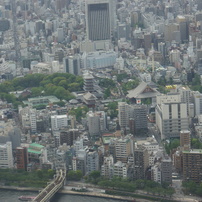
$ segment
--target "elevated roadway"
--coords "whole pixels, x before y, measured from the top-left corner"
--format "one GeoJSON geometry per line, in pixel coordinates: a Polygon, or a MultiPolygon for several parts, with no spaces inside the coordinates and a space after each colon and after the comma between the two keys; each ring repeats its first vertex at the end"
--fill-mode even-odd
{"type": "Polygon", "coordinates": [[[56,175],[55,179],[44,188],[32,201],[35,202],[46,202],[50,200],[55,194],[56,193],[64,186],[64,184],[66,177],[66,170],[64,169],[60,169],[56,171],[56,175]]]}

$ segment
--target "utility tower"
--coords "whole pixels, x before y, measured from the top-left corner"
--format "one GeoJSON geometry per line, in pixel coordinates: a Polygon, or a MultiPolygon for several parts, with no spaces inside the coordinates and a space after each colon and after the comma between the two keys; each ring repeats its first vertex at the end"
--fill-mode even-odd
{"type": "Polygon", "coordinates": [[[16,0],[11,0],[12,11],[13,21],[13,34],[15,53],[16,70],[16,73],[18,76],[23,75],[23,68],[21,64],[21,56],[19,40],[17,29],[17,24],[16,7],[16,0]]]}

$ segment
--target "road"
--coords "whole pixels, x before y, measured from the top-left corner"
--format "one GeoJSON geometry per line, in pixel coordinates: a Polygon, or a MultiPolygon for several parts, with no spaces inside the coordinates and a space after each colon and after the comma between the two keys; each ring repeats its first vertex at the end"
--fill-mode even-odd
{"type": "MultiPolygon", "coordinates": [[[[183,194],[181,187],[181,185],[182,181],[179,179],[175,179],[177,180],[173,180],[173,188],[175,188],[176,192],[173,196],[172,199],[180,202],[182,201],[185,202],[197,202],[202,201],[202,198],[193,196],[188,196],[183,194]]],[[[64,187],[64,190],[69,191],[73,188],[80,188],[85,187],[90,192],[93,194],[101,194],[103,193],[103,189],[100,189],[99,186],[90,184],[88,183],[77,182],[69,181],[67,186],[64,187]]],[[[138,191],[137,189],[136,193],[144,196],[148,196],[149,195],[154,197],[158,197],[159,196],[154,196],[147,193],[147,192],[140,190],[138,191]]],[[[142,201],[146,201],[145,199],[142,201]]],[[[139,198],[138,201],[140,200],[139,198]]]]}
{"type": "Polygon", "coordinates": [[[163,148],[163,145],[161,141],[161,137],[159,131],[157,129],[155,124],[153,123],[148,122],[148,128],[150,136],[154,136],[160,147],[161,145],[163,148]]]}
{"type": "Polygon", "coordinates": [[[184,195],[183,191],[182,190],[182,181],[183,180],[179,179],[174,180],[173,178],[172,182],[172,186],[175,190],[177,192],[173,195],[173,199],[174,198],[179,201],[194,202],[202,201],[202,198],[201,197],[191,196],[184,195]]]}

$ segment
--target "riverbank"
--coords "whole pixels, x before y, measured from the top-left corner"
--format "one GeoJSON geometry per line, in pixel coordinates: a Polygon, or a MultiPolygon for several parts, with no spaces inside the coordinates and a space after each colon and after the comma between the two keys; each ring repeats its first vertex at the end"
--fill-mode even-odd
{"type": "MultiPolygon", "coordinates": [[[[36,188],[28,187],[22,187],[8,186],[0,186],[0,189],[9,190],[22,191],[26,191],[39,192],[40,189],[36,188]]],[[[42,187],[41,189],[43,189],[42,187]]]]}
{"type": "Polygon", "coordinates": [[[109,199],[119,200],[130,201],[145,202],[150,202],[150,200],[142,199],[136,199],[131,197],[127,197],[112,195],[105,194],[92,192],[78,192],[66,190],[61,190],[57,193],[64,194],[77,195],[84,196],[97,197],[109,199]]]}
{"type": "MultiPolygon", "coordinates": [[[[126,201],[130,201],[145,202],[150,202],[150,200],[143,199],[135,199],[131,197],[126,197],[113,195],[109,195],[100,193],[90,192],[78,192],[67,190],[62,189],[57,193],[61,194],[76,195],[81,196],[85,196],[101,198],[110,199],[126,201]]],[[[40,189],[28,187],[22,187],[6,186],[0,186],[0,189],[5,190],[10,190],[21,191],[30,192],[28,191],[35,192],[39,192],[40,189]]]]}

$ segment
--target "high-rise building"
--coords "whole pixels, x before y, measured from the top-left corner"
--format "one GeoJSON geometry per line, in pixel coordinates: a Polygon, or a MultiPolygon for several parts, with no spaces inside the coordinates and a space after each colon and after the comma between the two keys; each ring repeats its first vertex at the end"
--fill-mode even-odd
{"type": "Polygon", "coordinates": [[[80,75],[80,57],[77,55],[73,55],[75,56],[68,56],[68,57],[63,59],[64,71],[65,72],[76,75],[80,75]]]}
{"type": "Polygon", "coordinates": [[[13,166],[13,160],[12,147],[12,143],[10,142],[6,142],[6,144],[0,144],[0,168],[13,168],[14,164],[13,166]]]}
{"type": "Polygon", "coordinates": [[[133,141],[132,137],[128,135],[129,136],[126,136],[117,140],[116,140],[115,144],[116,160],[116,161],[120,161],[124,163],[128,163],[127,162],[129,155],[133,153],[133,141]]]}
{"type": "Polygon", "coordinates": [[[161,181],[169,184],[172,184],[172,161],[170,157],[166,157],[162,159],[161,164],[161,177],[162,177],[161,181]]]}
{"type": "Polygon", "coordinates": [[[137,179],[145,179],[146,169],[148,168],[149,162],[149,157],[147,149],[141,146],[140,146],[134,150],[134,178],[137,179]]]}
{"type": "Polygon", "coordinates": [[[136,132],[141,129],[147,129],[147,106],[145,105],[134,105],[133,108],[133,115],[135,123],[135,128],[136,132]]]}
{"type": "Polygon", "coordinates": [[[169,94],[167,95],[161,95],[157,96],[156,118],[156,123],[159,130],[161,134],[162,139],[175,137],[179,137],[180,131],[183,130],[187,130],[189,127],[188,120],[187,103],[182,103],[181,100],[180,94],[169,94]]]}
{"type": "Polygon", "coordinates": [[[17,169],[21,169],[26,171],[27,169],[28,159],[28,155],[27,148],[25,147],[17,147],[16,150],[16,157],[17,169]]]}
{"type": "Polygon", "coordinates": [[[187,103],[188,109],[187,107],[188,111],[188,115],[191,115],[190,106],[189,106],[191,102],[191,91],[188,87],[184,87],[180,86],[177,90],[180,94],[181,98],[181,100],[184,104],[184,102],[187,103]]]}
{"type": "Polygon", "coordinates": [[[87,172],[89,173],[93,171],[99,170],[99,159],[98,152],[96,151],[89,151],[87,154],[87,163],[86,161],[87,165],[87,172]]]}
{"type": "Polygon", "coordinates": [[[202,114],[202,94],[199,92],[197,91],[193,93],[194,102],[195,110],[195,116],[200,115],[198,114],[202,114]]]}
{"type": "Polygon", "coordinates": [[[126,163],[120,162],[122,161],[117,161],[114,165],[114,176],[123,178],[127,178],[127,168],[126,163]]]}
{"type": "Polygon", "coordinates": [[[32,133],[36,133],[37,128],[36,125],[36,109],[30,109],[30,123],[31,131],[32,133]]]}
{"type": "Polygon", "coordinates": [[[63,145],[65,143],[68,145],[72,146],[74,141],[75,140],[76,140],[79,135],[79,133],[78,129],[71,129],[67,131],[65,130],[66,131],[61,131],[60,134],[60,144],[63,145]]]}
{"type": "Polygon", "coordinates": [[[114,163],[114,161],[113,156],[108,156],[110,157],[104,157],[104,161],[102,166],[101,167],[101,176],[105,177],[109,179],[111,179],[113,176],[114,167],[113,169],[114,163]]]}
{"type": "Polygon", "coordinates": [[[54,115],[52,116],[51,117],[51,126],[53,131],[56,130],[58,130],[68,126],[69,125],[68,123],[69,117],[66,115],[54,115]]]}
{"type": "Polygon", "coordinates": [[[188,181],[193,181],[199,183],[202,181],[202,166],[201,168],[202,162],[202,154],[201,150],[192,150],[188,151],[183,151],[183,180],[188,181]]]}
{"type": "Polygon", "coordinates": [[[110,1],[108,0],[86,0],[86,23],[87,35],[88,39],[93,41],[102,40],[110,40],[111,36],[111,26],[110,1]]]}
{"type": "Polygon", "coordinates": [[[182,149],[187,151],[190,150],[191,145],[191,141],[190,132],[189,130],[183,130],[185,131],[180,131],[180,146],[182,149]]]}
{"type": "Polygon", "coordinates": [[[159,162],[157,165],[156,163],[153,167],[152,165],[151,172],[151,178],[152,180],[161,184],[161,165],[159,162]]]}
{"type": "Polygon", "coordinates": [[[128,114],[129,110],[129,105],[125,102],[119,102],[118,105],[118,114],[119,124],[121,128],[124,128],[128,126],[129,122],[129,112],[128,114]]]}
{"type": "Polygon", "coordinates": [[[100,134],[100,117],[91,111],[87,113],[87,118],[89,133],[91,136],[96,136],[100,134]]]}

